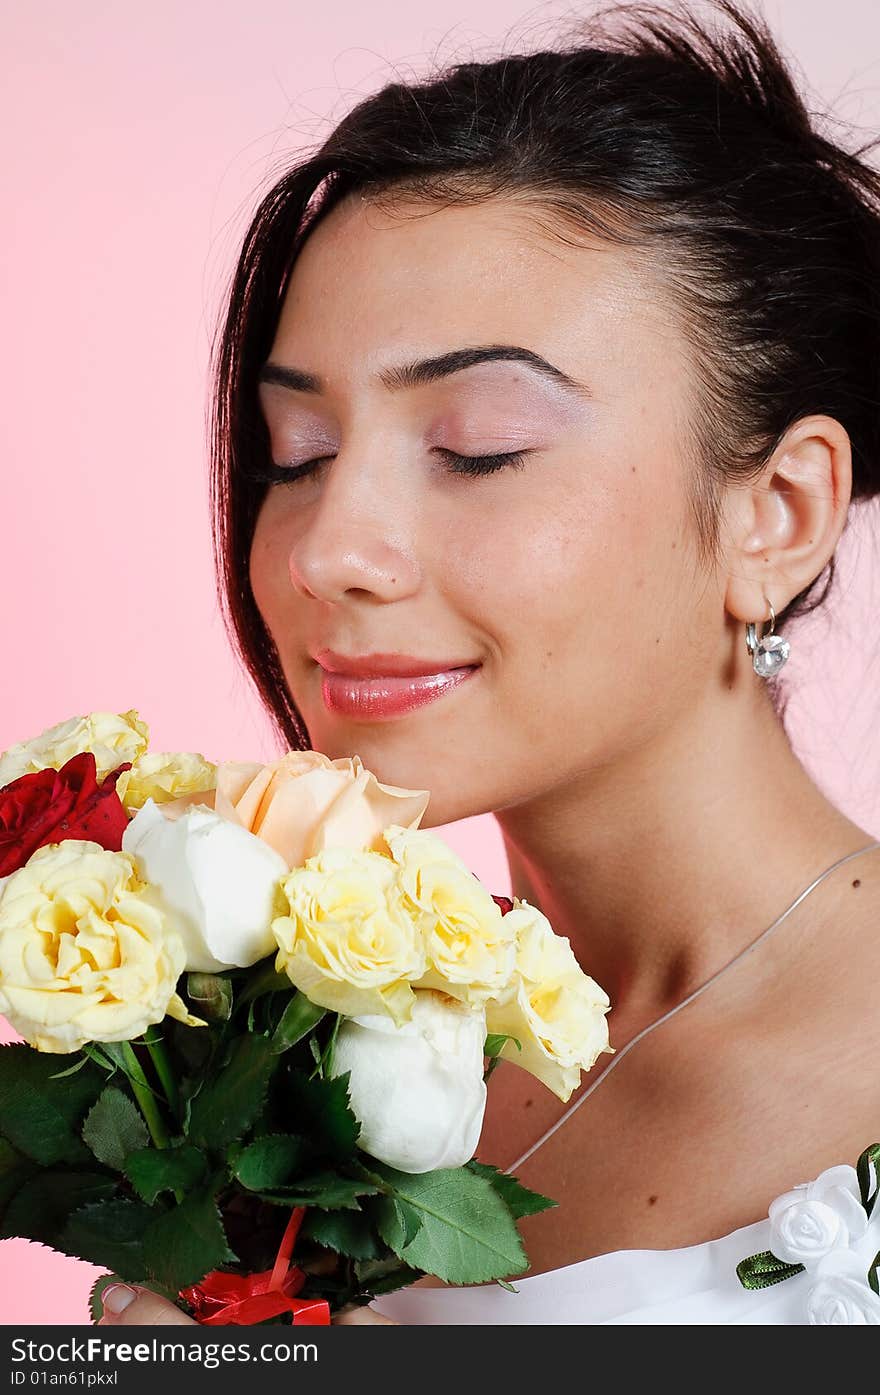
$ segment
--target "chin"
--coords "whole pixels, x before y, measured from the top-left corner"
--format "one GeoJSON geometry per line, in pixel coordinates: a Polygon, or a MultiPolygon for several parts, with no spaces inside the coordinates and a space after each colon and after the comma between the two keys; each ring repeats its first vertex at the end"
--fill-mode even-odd
{"type": "Polygon", "coordinates": [[[407,789],[429,790],[431,798],[418,827],[426,829],[457,821],[487,811],[475,807],[467,775],[469,763],[465,757],[459,773],[451,764],[436,757],[426,760],[423,753],[413,747],[424,747],[424,742],[414,742],[412,737],[405,740],[390,741],[385,729],[378,733],[363,726],[349,734],[332,734],[308,727],[312,748],[326,754],[331,760],[358,756],[364,765],[381,783],[407,789]]]}

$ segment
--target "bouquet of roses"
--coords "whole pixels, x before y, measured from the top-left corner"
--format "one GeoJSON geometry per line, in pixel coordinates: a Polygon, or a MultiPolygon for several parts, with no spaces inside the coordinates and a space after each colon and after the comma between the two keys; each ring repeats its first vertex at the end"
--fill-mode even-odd
{"type": "Polygon", "coordinates": [[[607,996],[579,967],[569,945],[528,902],[491,895],[443,840],[418,827],[430,793],[381,784],[356,757],[332,760],[318,751],[292,751],[273,763],[209,762],[197,753],[152,753],[147,725],[132,711],[71,718],[0,755],[0,1010],[24,1041],[0,1048],[0,1238],[26,1236],[111,1271],[92,1289],[93,1314],[103,1286],[120,1278],[153,1288],[203,1323],[327,1323],[332,1312],[432,1274],[454,1284],[505,1282],[528,1267],[516,1221],[553,1204],[474,1155],[483,1120],[487,1078],[500,1057],[526,1068],[564,1101],[607,1045],[607,996]]]}

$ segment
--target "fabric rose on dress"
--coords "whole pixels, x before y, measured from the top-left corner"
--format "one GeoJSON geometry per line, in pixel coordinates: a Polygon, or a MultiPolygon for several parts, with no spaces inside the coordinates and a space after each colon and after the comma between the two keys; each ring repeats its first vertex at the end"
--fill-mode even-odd
{"type": "Polygon", "coordinates": [[[853,1253],[845,1250],[832,1250],[817,1263],[814,1277],[817,1281],[810,1290],[807,1300],[807,1320],[810,1325],[880,1325],[880,1299],[869,1286],[863,1267],[853,1253]]]}
{"type": "Polygon", "coordinates": [[[151,797],[128,825],[122,839],[123,849],[134,857],[141,876],[148,884],[143,896],[162,910],[183,939],[186,970],[215,972],[234,967],[246,967],[271,954],[276,946],[270,925],[279,908],[278,880],[289,871],[283,858],[262,840],[203,806],[192,806],[175,820],[167,819],[151,797]]]}
{"type": "Polygon", "coordinates": [[[213,796],[216,779],[216,765],[199,753],[189,752],[145,752],[132,765],[130,770],[119,778],[116,789],[121,802],[128,811],[138,811],[150,797],[158,805],[189,795],[213,796]]]}
{"type": "Polygon", "coordinates": [[[95,756],[97,779],[101,781],[122,763],[133,762],[147,749],[150,728],[139,718],[135,708],[120,714],[99,711],[83,716],[76,716],[50,727],[32,740],[12,746],[0,756],[0,788],[27,773],[33,773],[49,767],[59,769],[73,756],[89,750],[95,756]]]}
{"type": "Polygon", "coordinates": [[[567,938],[556,935],[546,917],[527,902],[514,897],[515,905],[502,919],[516,934],[516,969],[509,989],[486,1003],[488,1032],[515,1038],[522,1046],[518,1049],[513,1039],[506,1042],[499,1055],[529,1071],[565,1103],[579,1083],[581,1071],[589,1070],[601,1052],[610,1052],[606,1016],[611,1001],[598,984],[581,970],[567,938]]]}
{"type": "Polygon", "coordinates": [[[461,1166],[472,1158],[479,1140],[486,1103],[483,1050],[486,1031],[485,1011],[469,1008],[443,993],[417,990],[410,1020],[397,1027],[389,1017],[368,1015],[345,1019],[339,1028],[331,1063],[334,1077],[350,1071],[349,1096],[352,1109],[362,1126],[358,1145],[371,1156],[410,1174],[461,1166]]]}
{"type": "Polygon", "coordinates": [[[502,913],[496,901],[450,847],[428,831],[391,825],[385,832],[385,839],[398,869],[398,880],[404,894],[404,904],[423,934],[427,957],[427,971],[415,987],[440,990],[473,1006],[481,1006],[510,982],[514,970],[516,947],[516,927],[502,913]]]}
{"type": "Polygon", "coordinates": [[[168,1014],[188,1025],[205,1025],[188,1012],[175,987],[184,966],[184,945],[160,911],[146,902],[133,859],[124,852],[104,850],[97,842],[68,840],[36,850],[26,865],[5,879],[0,896],[0,1010],[31,1047],[49,1053],[69,1053],[91,1042],[132,1040],[168,1014]]]}
{"type": "Polygon", "coordinates": [[[292,751],[270,764],[223,762],[217,766],[214,796],[192,794],[164,805],[165,815],[173,819],[194,803],[202,803],[261,838],[283,856],[289,869],[300,866],[319,851],[334,846],[366,850],[383,850],[382,829],[395,821],[409,825],[418,824],[429,802],[429,792],[381,784],[356,756],[332,760],[319,751],[292,751]]]}
{"type": "Polygon", "coordinates": [[[0,876],[6,876],[22,867],[39,847],[67,839],[96,841],[105,849],[119,851],[128,819],[116,791],[116,777],[126,766],[110,772],[100,784],[96,781],[96,763],[93,753],[83,752],[67,761],[58,771],[51,767],[18,777],[0,790],[0,876]]]}
{"type": "Polygon", "coordinates": [[[772,1202],[769,1209],[771,1233],[770,1250],[778,1259],[810,1269],[833,1250],[847,1247],[866,1232],[868,1217],[862,1204],[856,1169],[848,1165],[838,1165],[824,1171],[815,1181],[798,1185],[772,1202]]]}
{"type": "Polygon", "coordinates": [[[422,937],[405,908],[394,862],[382,853],[334,848],[319,853],[281,879],[280,891],[287,908],[271,925],[278,947],[276,966],[315,1004],[349,1016],[386,1013],[399,1023],[410,1018],[414,1000],[412,982],[423,974],[426,966],[422,937]]]}

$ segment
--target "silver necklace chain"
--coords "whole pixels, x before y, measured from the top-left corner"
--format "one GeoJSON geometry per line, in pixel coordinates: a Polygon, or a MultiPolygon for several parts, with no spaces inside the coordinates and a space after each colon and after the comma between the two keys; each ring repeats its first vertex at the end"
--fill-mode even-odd
{"type": "Polygon", "coordinates": [[[509,1174],[520,1167],[563,1126],[613,1070],[643,1038],[662,1025],[711,987],[719,978],[757,948],[823,880],[841,865],[880,846],[879,840],[841,857],[817,876],[777,918],[748,945],[677,1004],[641,1030],[613,1056],[606,1066],[579,1097],[546,1132],[504,1171],[509,1174]]]}

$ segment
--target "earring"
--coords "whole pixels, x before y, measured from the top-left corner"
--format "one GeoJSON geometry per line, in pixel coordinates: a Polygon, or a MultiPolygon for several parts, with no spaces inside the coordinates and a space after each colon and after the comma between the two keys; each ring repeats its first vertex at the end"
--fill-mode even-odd
{"type": "Polygon", "coordinates": [[[756,637],[756,622],[749,622],[746,626],[746,646],[753,659],[753,668],[758,675],[764,678],[772,677],[780,670],[790,656],[790,641],[773,633],[775,625],[775,614],[771,601],[767,600],[770,611],[770,629],[759,638],[756,637]]]}

